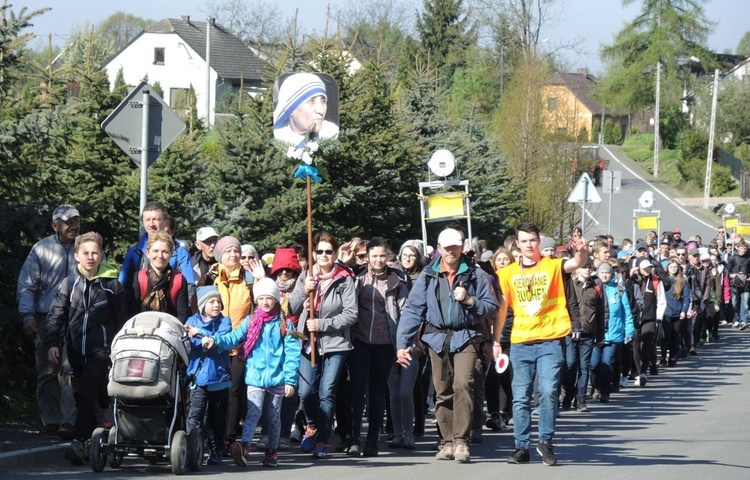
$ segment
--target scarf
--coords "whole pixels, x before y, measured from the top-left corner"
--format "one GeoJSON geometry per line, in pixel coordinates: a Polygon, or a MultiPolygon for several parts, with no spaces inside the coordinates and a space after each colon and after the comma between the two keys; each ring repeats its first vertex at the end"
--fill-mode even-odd
{"type": "Polygon", "coordinates": [[[293,291],[296,283],[296,278],[292,278],[285,283],[277,278],[276,283],[279,289],[281,297],[281,304],[280,306],[281,310],[289,320],[293,323],[295,327],[298,325],[298,319],[299,317],[295,315],[291,315],[291,310],[289,304],[289,292],[293,291]]]}
{"type": "Polygon", "coordinates": [[[172,269],[168,267],[162,275],[149,264],[148,273],[149,283],[153,284],[150,291],[142,301],[143,307],[148,311],[167,312],[168,308],[167,295],[172,278],[172,269]]]}
{"type": "Polygon", "coordinates": [[[320,311],[320,305],[325,294],[332,284],[338,273],[341,268],[338,264],[335,264],[328,274],[322,274],[317,264],[313,268],[314,278],[316,282],[315,297],[315,313],[317,318],[320,311]]]}
{"type": "Polygon", "coordinates": [[[257,308],[249,320],[249,324],[245,342],[240,353],[240,359],[246,360],[258,341],[263,325],[275,319],[280,313],[280,306],[277,304],[271,311],[266,312],[259,308],[257,308]]]}

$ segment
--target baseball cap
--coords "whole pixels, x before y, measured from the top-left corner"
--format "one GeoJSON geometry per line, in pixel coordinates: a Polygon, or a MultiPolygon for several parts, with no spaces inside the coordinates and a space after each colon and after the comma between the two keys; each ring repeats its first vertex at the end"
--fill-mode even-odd
{"type": "Polygon", "coordinates": [[[652,263],[648,260],[647,259],[643,259],[638,263],[639,268],[651,268],[653,267],[652,263]]]}
{"type": "Polygon", "coordinates": [[[463,241],[461,235],[457,230],[448,228],[441,232],[438,238],[438,244],[443,247],[456,246],[463,246],[463,241]]]}
{"type": "Polygon", "coordinates": [[[70,205],[60,205],[53,211],[52,221],[60,219],[64,222],[76,217],[81,217],[77,209],[70,205]]]}
{"type": "Polygon", "coordinates": [[[674,228],[673,231],[673,233],[676,233],[681,234],[681,229],[679,228],[674,228]]]}
{"type": "Polygon", "coordinates": [[[648,244],[645,242],[638,242],[635,249],[636,251],[641,249],[645,249],[648,250],[648,244]]]}
{"type": "Polygon", "coordinates": [[[700,259],[701,261],[706,260],[710,260],[710,254],[706,251],[700,254],[700,259]]]}
{"type": "Polygon", "coordinates": [[[202,227],[197,231],[196,238],[197,241],[205,242],[208,239],[214,237],[219,237],[219,236],[215,229],[211,227],[202,227]]]}

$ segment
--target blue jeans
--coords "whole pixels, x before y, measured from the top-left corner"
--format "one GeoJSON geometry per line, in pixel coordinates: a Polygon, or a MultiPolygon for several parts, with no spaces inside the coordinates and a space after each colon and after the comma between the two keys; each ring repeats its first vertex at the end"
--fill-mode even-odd
{"type": "MultiPolygon", "coordinates": [[[[278,450],[279,439],[280,435],[280,408],[283,396],[277,396],[265,389],[249,386],[247,388],[247,412],[242,431],[242,443],[247,446],[250,445],[257,426],[262,415],[264,417],[268,428],[268,443],[267,450],[278,450]]],[[[283,392],[283,385],[280,390],[283,392]]]]}
{"type": "Polygon", "coordinates": [[[554,437],[557,405],[562,366],[564,361],[563,354],[564,345],[563,340],[553,340],[529,344],[512,344],[510,360],[513,366],[513,377],[512,381],[513,401],[514,434],[516,447],[528,449],[530,445],[531,425],[531,407],[535,376],[538,374],[539,416],[538,426],[539,432],[539,442],[551,442],[554,437]]]}
{"type": "Polygon", "coordinates": [[[336,352],[317,357],[317,365],[313,368],[308,355],[302,355],[299,370],[300,375],[299,384],[299,393],[308,428],[317,429],[316,442],[322,442],[327,443],[332,428],[336,401],[336,387],[339,375],[349,352],[336,352]]]}
{"type": "Polygon", "coordinates": [[[591,377],[593,387],[597,389],[603,394],[609,395],[611,393],[615,361],[619,357],[622,343],[606,343],[602,346],[598,345],[594,347],[591,361],[591,377]]]}
{"type": "Polygon", "coordinates": [[[573,340],[571,335],[565,338],[565,347],[566,367],[564,376],[565,396],[565,400],[571,401],[574,397],[580,401],[585,399],[589,379],[589,375],[594,339],[590,337],[581,337],[577,340],[573,340]]]}
{"type": "Polygon", "coordinates": [[[201,429],[205,418],[205,426],[203,429],[206,433],[206,437],[211,450],[222,448],[224,444],[226,425],[228,398],[228,389],[224,389],[215,391],[208,391],[206,387],[198,386],[191,390],[190,399],[190,408],[187,423],[187,431],[188,435],[193,429],[201,429]]]}
{"type": "Polygon", "coordinates": [[[746,291],[739,292],[734,288],[732,288],[732,302],[734,309],[734,322],[745,323],[747,322],[748,308],[748,304],[750,301],[750,292],[746,291]]]}

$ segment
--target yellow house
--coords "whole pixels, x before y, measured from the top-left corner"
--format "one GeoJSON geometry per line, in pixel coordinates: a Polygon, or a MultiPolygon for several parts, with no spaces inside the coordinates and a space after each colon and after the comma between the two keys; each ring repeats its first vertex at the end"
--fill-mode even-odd
{"type": "Polygon", "coordinates": [[[542,90],[546,123],[550,130],[577,137],[585,128],[588,142],[595,122],[600,123],[603,115],[605,115],[605,121],[613,121],[624,130],[627,126],[627,118],[614,112],[609,114],[602,104],[590,95],[591,88],[597,83],[596,77],[588,73],[586,69],[581,69],[576,73],[554,73],[542,90]]]}

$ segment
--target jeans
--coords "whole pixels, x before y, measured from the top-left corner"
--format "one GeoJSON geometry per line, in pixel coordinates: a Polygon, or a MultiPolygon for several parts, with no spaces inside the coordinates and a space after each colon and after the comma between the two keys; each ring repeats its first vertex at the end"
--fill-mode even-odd
{"type": "MultiPolygon", "coordinates": [[[[278,448],[280,433],[280,408],[283,396],[275,395],[268,390],[256,387],[247,386],[247,412],[242,431],[242,443],[247,446],[251,445],[252,439],[261,416],[264,416],[268,429],[268,443],[267,450],[276,451],[278,448]]],[[[281,386],[279,393],[283,393],[284,386],[281,386]]]]}
{"type": "Polygon", "coordinates": [[[368,400],[368,422],[367,443],[376,444],[379,435],[379,431],[383,421],[389,372],[395,361],[395,352],[392,344],[374,345],[354,339],[354,348],[349,355],[352,420],[352,437],[355,442],[359,442],[366,395],[368,400]]]}
{"type": "Polygon", "coordinates": [[[226,440],[230,443],[234,442],[242,433],[239,421],[245,415],[246,409],[246,398],[245,371],[246,362],[241,360],[238,355],[230,357],[230,372],[232,383],[228,391],[228,413],[226,427],[226,440]]]}
{"type": "Polygon", "coordinates": [[[551,442],[554,436],[559,387],[561,379],[561,372],[564,361],[563,354],[564,340],[551,340],[529,344],[517,343],[512,346],[510,359],[513,366],[513,377],[512,381],[514,430],[515,446],[528,449],[530,445],[531,425],[531,408],[534,380],[538,373],[539,416],[538,424],[539,434],[539,442],[551,442]]]}
{"type": "Polygon", "coordinates": [[[76,418],[76,402],[71,384],[71,367],[67,358],[66,349],[60,345],[61,361],[57,364],[50,362],[47,356],[48,349],[45,343],[44,337],[46,330],[46,314],[36,313],[35,317],[37,328],[35,355],[35,362],[37,373],[37,387],[36,391],[39,414],[44,425],[58,425],[67,424],[74,425],[76,418]]]}
{"type": "Polygon", "coordinates": [[[649,372],[649,366],[655,361],[655,354],[654,345],[656,329],[656,320],[649,320],[641,323],[640,327],[637,328],[633,340],[633,354],[637,375],[646,374],[649,372]]]}
{"type": "Polygon", "coordinates": [[[440,433],[446,443],[461,444],[468,445],[472,422],[474,403],[474,372],[477,355],[477,348],[472,344],[468,344],[461,350],[450,354],[449,359],[453,367],[453,375],[443,381],[443,358],[433,350],[429,350],[432,372],[432,377],[436,394],[436,401],[435,412],[440,433]]]}
{"type": "Polygon", "coordinates": [[[612,390],[615,360],[620,356],[622,343],[604,343],[606,344],[594,346],[591,358],[591,379],[593,387],[598,390],[604,395],[609,395],[612,390]]]}
{"type": "Polygon", "coordinates": [[[734,309],[734,322],[743,323],[747,323],[748,308],[748,304],[750,301],[750,292],[746,291],[738,291],[734,288],[732,288],[732,302],[734,309]]]}
{"type": "Polygon", "coordinates": [[[394,434],[401,435],[412,434],[414,430],[415,403],[414,393],[414,389],[420,369],[420,362],[415,360],[410,363],[409,367],[404,368],[397,364],[392,365],[388,381],[390,396],[391,414],[394,434]]]}
{"type": "Polygon", "coordinates": [[[205,430],[208,444],[212,451],[223,447],[223,442],[225,437],[228,397],[228,389],[209,391],[204,387],[198,386],[191,391],[190,398],[190,407],[187,424],[187,434],[191,433],[195,429],[200,429],[205,416],[205,430]]]}
{"type": "Polygon", "coordinates": [[[317,429],[316,442],[327,443],[332,428],[336,399],[336,387],[340,372],[349,352],[335,352],[317,356],[317,365],[313,368],[308,355],[302,355],[299,370],[300,375],[299,384],[299,393],[308,428],[317,429]]]}
{"type": "Polygon", "coordinates": [[[567,401],[572,402],[574,397],[579,400],[585,399],[588,384],[592,353],[594,345],[594,339],[590,337],[581,337],[577,340],[573,340],[572,335],[565,338],[565,350],[566,366],[563,377],[565,392],[564,404],[567,401]]]}

